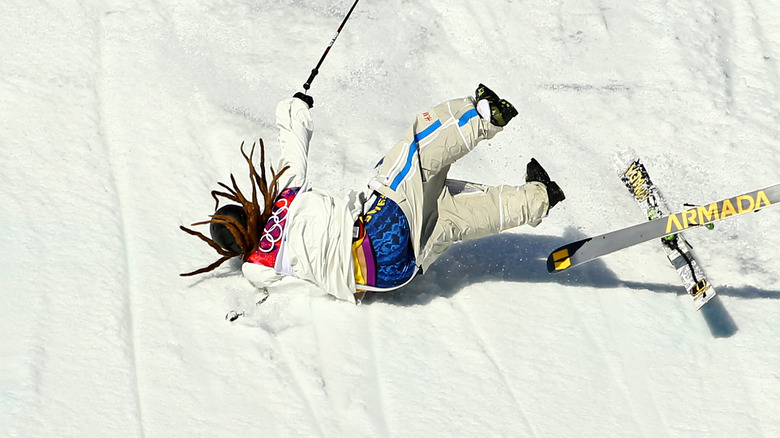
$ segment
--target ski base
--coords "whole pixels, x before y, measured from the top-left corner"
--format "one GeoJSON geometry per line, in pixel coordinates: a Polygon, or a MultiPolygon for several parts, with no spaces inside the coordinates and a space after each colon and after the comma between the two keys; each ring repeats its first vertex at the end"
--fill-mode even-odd
{"type": "MultiPolygon", "coordinates": [[[[694,255],[691,246],[681,233],[660,238],[665,255],[677,272],[687,293],[691,296],[694,306],[698,310],[712,298],[716,293],[694,255]]],[[[657,187],[653,184],[643,163],[637,157],[627,160],[618,160],[618,164],[621,180],[639,206],[647,215],[648,221],[664,217],[668,209],[657,187]]]]}

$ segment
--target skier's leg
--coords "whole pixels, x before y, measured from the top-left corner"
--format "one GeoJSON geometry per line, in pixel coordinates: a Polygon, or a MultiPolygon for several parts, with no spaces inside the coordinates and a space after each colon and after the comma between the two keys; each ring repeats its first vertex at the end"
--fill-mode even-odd
{"type": "Polygon", "coordinates": [[[450,100],[421,115],[426,120],[436,117],[441,124],[442,128],[436,136],[431,136],[430,141],[420,141],[420,159],[424,182],[443,170],[475,148],[481,140],[490,139],[497,133],[501,131],[508,122],[517,115],[517,111],[511,103],[499,98],[492,90],[480,83],[475,92],[475,98],[468,97],[461,99],[450,100]]]}
{"type": "Polygon", "coordinates": [[[431,235],[438,219],[440,196],[442,192],[446,192],[447,176],[450,167],[448,165],[422,184],[423,191],[422,204],[422,214],[421,247],[425,247],[426,237],[431,235]]]}
{"type": "Polygon", "coordinates": [[[450,100],[439,105],[433,109],[419,115],[416,125],[422,120],[435,119],[429,135],[424,131],[417,133],[421,169],[424,182],[430,179],[474,149],[480,141],[491,138],[504,128],[492,124],[477,113],[474,99],[468,98],[450,100]]]}
{"type": "Polygon", "coordinates": [[[547,213],[549,208],[547,191],[543,183],[531,182],[519,187],[504,185],[495,187],[459,181],[448,180],[446,189],[442,191],[438,199],[438,218],[424,245],[421,258],[424,266],[428,266],[447,250],[454,242],[472,240],[496,234],[504,230],[525,224],[536,226],[547,213]]]}
{"type": "Polygon", "coordinates": [[[376,166],[376,175],[369,183],[370,188],[386,196],[398,204],[410,222],[415,254],[419,255],[438,220],[439,211],[438,200],[443,192],[449,166],[475,148],[480,141],[492,138],[518,113],[508,102],[499,99],[481,83],[476,93],[479,100],[469,97],[447,101],[426,112],[419,114],[413,124],[405,133],[403,137],[383,158],[376,166]]]}
{"type": "Polygon", "coordinates": [[[475,148],[480,141],[493,138],[517,113],[513,106],[500,98],[481,84],[476,93],[477,98],[467,97],[447,101],[427,111],[420,113],[401,139],[377,165],[376,181],[390,188],[394,191],[407,180],[419,176],[424,183],[475,148]]]}

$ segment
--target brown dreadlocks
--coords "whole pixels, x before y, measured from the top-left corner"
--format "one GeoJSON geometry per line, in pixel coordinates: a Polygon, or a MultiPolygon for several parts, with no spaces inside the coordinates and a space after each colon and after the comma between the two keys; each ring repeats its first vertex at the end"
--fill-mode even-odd
{"type": "Polygon", "coordinates": [[[270,184],[267,183],[265,161],[265,153],[263,140],[259,138],[260,152],[260,171],[259,175],[252,160],[257,143],[253,143],[249,156],[244,152],[244,143],[241,144],[241,152],[248,165],[250,180],[252,187],[251,199],[247,199],[239,188],[232,173],[230,177],[232,184],[232,188],[221,182],[217,183],[228,192],[214,190],[210,193],[216,202],[215,211],[219,206],[219,196],[242,205],[246,218],[245,226],[231,216],[212,214],[210,220],[195,223],[191,226],[211,224],[219,224],[225,226],[233,236],[241,249],[240,253],[222,248],[213,240],[194,230],[181,226],[180,229],[189,234],[196,236],[213,248],[222,257],[210,265],[191,272],[180,274],[182,276],[190,276],[212,271],[230,258],[241,256],[244,262],[257,249],[260,228],[264,226],[270,217],[273,205],[278,195],[278,180],[288,168],[287,166],[277,173],[271,167],[270,172],[272,179],[270,184]],[[261,210],[258,199],[258,188],[264,205],[261,210]]]}

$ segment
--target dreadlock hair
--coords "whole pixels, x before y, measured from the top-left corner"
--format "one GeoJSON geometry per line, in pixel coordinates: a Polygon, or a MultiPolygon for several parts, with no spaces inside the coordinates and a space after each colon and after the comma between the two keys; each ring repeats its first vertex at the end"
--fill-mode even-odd
{"type": "Polygon", "coordinates": [[[211,215],[209,220],[193,223],[192,226],[218,224],[225,226],[233,236],[242,252],[231,251],[223,248],[212,239],[207,237],[201,233],[180,225],[181,230],[200,239],[208,244],[222,257],[210,265],[191,272],[179,274],[183,276],[191,276],[212,271],[226,261],[234,257],[241,256],[244,262],[257,249],[260,229],[264,226],[270,217],[273,205],[279,193],[278,181],[289,166],[284,167],[280,172],[276,173],[273,168],[270,169],[271,183],[267,183],[267,179],[265,163],[265,152],[263,140],[259,138],[260,152],[260,174],[252,161],[257,143],[253,143],[249,155],[245,154],[243,141],[241,145],[241,152],[249,168],[249,175],[252,186],[251,198],[247,199],[238,186],[232,172],[230,176],[232,187],[221,182],[217,182],[225,191],[213,190],[211,194],[216,203],[215,210],[219,209],[220,197],[240,204],[246,216],[246,225],[242,224],[232,217],[219,214],[211,215]],[[258,200],[258,188],[262,199],[258,200]]]}

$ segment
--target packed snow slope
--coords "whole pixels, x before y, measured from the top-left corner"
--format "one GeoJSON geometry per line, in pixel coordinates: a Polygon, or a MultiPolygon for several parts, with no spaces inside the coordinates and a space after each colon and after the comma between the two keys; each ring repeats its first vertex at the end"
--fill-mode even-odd
{"type": "Polygon", "coordinates": [[[96,1],[5,0],[0,25],[0,207],[0,435],[11,437],[526,437],[735,437],[780,436],[780,233],[780,209],[740,216],[687,234],[718,293],[718,298],[696,313],[657,242],[647,242],[553,277],[545,272],[544,258],[560,244],[645,220],[616,176],[612,157],[628,148],[638,152],[671,205],[711,202],[780,181],[780,11],[775,0],[561,1],[496,0],[360,1],[313,82],[315,132],[311,152],[311,181],[338,194],[366,187],[373,165],[400,136],[416,114],[446,99],[470,95],[481,81],[517,106],[521,115],[497,136],[454,166],[451,176],[492,184],[522,184],[526,161],[535,156],[566,191],[567,198],[538,228],[522,227],[485,240],[460,244],[406,289],[352,306],[302,284],[255,307],[258,295],[231,262],[199,278],[178,277],[218,258],[210,248],[177,228],[207,218],[215,204],[208,193],[234,173],[240,185],[248,180],[238,146],[264,138],[270,158],[278,153],[273,113],[277,102],[299,91],[353,2],[349,0],[96,1]],[[223,318],[231,309],[246,313],[233,324],[223,318]]]}

